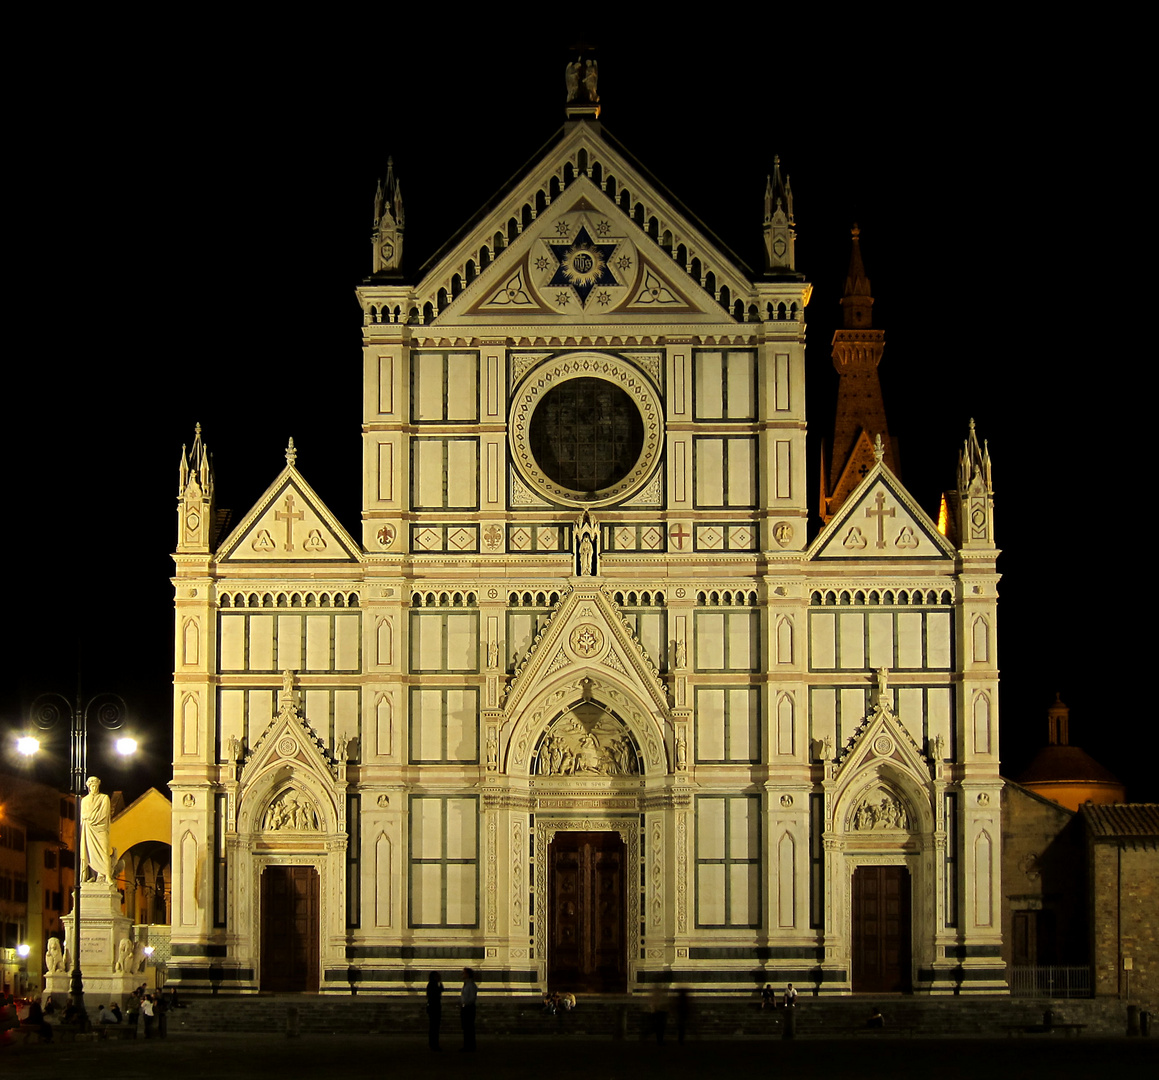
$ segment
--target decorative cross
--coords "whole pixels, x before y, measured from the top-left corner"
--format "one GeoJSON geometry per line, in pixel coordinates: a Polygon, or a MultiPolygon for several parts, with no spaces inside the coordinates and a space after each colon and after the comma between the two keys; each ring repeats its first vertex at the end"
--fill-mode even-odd
{"type": "Polygon", "coordinates": [[[275,511],[274,519],[286,521],[286,542],[283,550],[293,551],[293,521],[304,519],[304,512],[300,511],[294,512],[294,502],[292,494],[287,494],[284,505],[287,512],[275,511]]]}
{"type": "Polygon", "coordinates": [[[879,549],[886,547],[884,528],[884,518],[895,516],[895,510],[892,506],[888,510],[884,509],[885,497],[883,491],[878,491],[875,499],[876,509],[866,509],[865,516],[872,518],[877,517],[877,530],[878,534],[876,545],[879,549]]]}
{"type": "Polygon", "coordinates": [[[683,548],[683,539],[692,535],[684,529],[682,524],[679,524],[670,529],[669,535],[675,542],[677,548],[683,548]]]}

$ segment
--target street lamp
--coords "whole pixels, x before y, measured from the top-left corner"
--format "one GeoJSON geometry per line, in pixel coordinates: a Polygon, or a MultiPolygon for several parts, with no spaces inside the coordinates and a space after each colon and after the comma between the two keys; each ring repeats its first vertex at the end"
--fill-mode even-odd
{"type": "MultiPolygon", "coordinates": [[[[42,731],[51,731],[67,722],[70,728],[71,790],[76,799],[77,815],[74,844],[73,963],[70,989],[82,1031],[90,1027],[84,1003],[84,992],[81,965],[81,888],[85,875],[81,854],[81,830],[85,828],[78,809],[86,789],[88,723],[92,717],[106,730],[113,731],[122,728],[128,710],[122,698],[114,694],[97,694],[84,701],[78,689],[75,705],[62,695],[54,693],[43,694],[34,700],[31,711],[33,724],[42,731]]],[[[34,736],[25,736],[17,741],[18,750],[27,755],[39,750],[39,742],[34,736]]],[[[117,749],[122,754],[132,753],[136,748],[135,740],[124,738],[118,740],[117,749]]]]}

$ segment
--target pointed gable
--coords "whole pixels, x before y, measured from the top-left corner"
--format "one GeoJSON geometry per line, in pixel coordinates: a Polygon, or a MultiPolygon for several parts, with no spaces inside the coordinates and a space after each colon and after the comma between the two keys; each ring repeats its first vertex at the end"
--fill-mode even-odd
{"type": "Polygon", "coordinates": [[[634,633],[613,604],[595,585],[582,585],[563,600],[516,673],[501,706],[502,713],[514,722],[509,744],[511,766],[518,770],[526,768],[539,736],[561,712],[589,695],[626,723],[642,753],[646,771],[662,770],[665,759],[665,724],[670,718],[670,705],[665,686],[634,633]]]}
{"type": "Polygon", "coordinates": [[[812,560],[833,559],[941,559],[955,557],[953,548],[886,465],[879,460],[851,493],[841,510],[821,532],[810,547],[807,557],[812,560]]]}
{"type": "Polygon", "coordinates": [[[304,479],[293,464],[288,464],[282,472],[220,547],[218,562],[276,562],[281,561],[358,562],[361,554],[358,545],[304,479]]]}
{"type": "Polygon", "coordinates": [[[597,126],[580,122],[491,203],[490,207],[430,262],[414,294],[418,310],[430,303],[436,322],[454,324],[459,317],[599,321],[617,316],[718,322],[730,318],[729,305],[734,298],[748,300],[751,273],[597,126]]]}

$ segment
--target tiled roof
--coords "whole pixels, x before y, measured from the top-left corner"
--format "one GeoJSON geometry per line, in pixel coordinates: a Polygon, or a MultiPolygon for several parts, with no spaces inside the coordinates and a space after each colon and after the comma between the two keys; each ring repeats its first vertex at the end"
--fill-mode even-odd
{"type": "Polygon", "coordinates": [[[1100,805],[1086,804],[1080,808],[1085,821],[1093,836],[1120,839],[1159,839],[1159,803],[1117,803],[1100,805]]]}

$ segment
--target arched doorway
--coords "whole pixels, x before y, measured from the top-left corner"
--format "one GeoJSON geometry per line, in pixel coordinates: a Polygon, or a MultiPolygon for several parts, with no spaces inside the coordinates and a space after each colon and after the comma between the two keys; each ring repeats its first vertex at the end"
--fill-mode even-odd
{"type": "Polygon", "coordinates": [[[549,901],[548,980],[550,988],[593,993],[621,993],[626,991],[627,968],[626,885],[626,853],[624,841],[617,832],[576,832],[557,832],[549,847],[548,889],[549,901]]]}
{"type": "Polygon", "coordinates": [[[909,992],[912,988],[912,907],[910,874],[904,865],[858,865],[854,871],[851,884],[851,934],[852,990],[856,993],[909,992]]]}
{"type": "Polygon", "coordinates": [[[318,870],[311,866],[274,866],[265,867],[261,877],[261,967],[260,990],[272,992],[317,992],[319,988],[319,947],[320,935],[318,870]]]}

